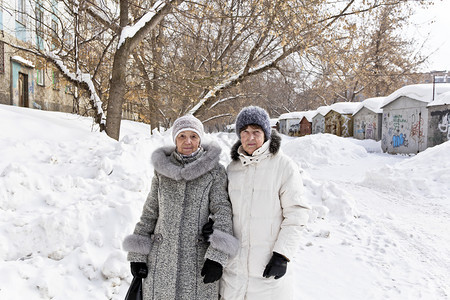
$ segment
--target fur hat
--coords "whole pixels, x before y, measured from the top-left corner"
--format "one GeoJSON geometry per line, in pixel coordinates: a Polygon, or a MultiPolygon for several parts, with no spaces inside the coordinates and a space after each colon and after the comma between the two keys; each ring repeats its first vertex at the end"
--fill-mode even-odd
{"type": "Polygon", "coordinates": [[[269,140],[271,136],[271,132],[270,119],[268,113],[263,109],[257,106],[249,106],[242,109],[238,115],[236,120],[235,129],[236,133],[240,140],[240,133],[243,128],[248,125],[257,125],[261,127],[264,132],[265,136],[265,140],[269,140]]]}
{"type": "Polygon", "coordinates": [[[185,115],[175,120],[174,125],[173,123],[172,135],[174,143],[176,144],[176,138],[178,134],[184,131],[191,131],[196,132],[200,139],[200,142],[203,138],[204,132],[204,128],[202,122],[198,119],[192,115],[185,115]]]}

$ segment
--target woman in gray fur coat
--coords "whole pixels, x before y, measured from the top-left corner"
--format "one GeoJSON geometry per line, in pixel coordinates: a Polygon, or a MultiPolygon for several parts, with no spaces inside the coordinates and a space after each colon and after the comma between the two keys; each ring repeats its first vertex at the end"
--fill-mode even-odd
{"type": "Polygon", "coordinates": [[[143,300],[184,299],[188,300],[199,299],[218,299],[218,281],[222,275],[223,266],[227,263],[228,259],[237,253],[238,241],[232,236],[232,213],[227,191],[227,177],[225,169],[219,162],[220,148],[215,144],[200,144],[204,133],[202,123],[191,114],[177,119],[174,123],[172,134],[176,147],[161,147],[151,155],[155,171],[150,192],[143,208],[142,215],[132,235],[126,237],[123,244],[124,250],[129,252],[128,259],[131,263],[131,271],[134,276],[145,278],[143,284],[143,300]],[[208,221],[212,217],[214,230],[207,242],[203,239],[202,228],[208,221]]]}

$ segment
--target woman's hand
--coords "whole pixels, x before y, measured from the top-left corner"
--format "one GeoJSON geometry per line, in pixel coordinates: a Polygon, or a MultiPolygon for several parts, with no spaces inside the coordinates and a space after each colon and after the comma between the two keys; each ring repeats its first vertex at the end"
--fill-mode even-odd
{"type": "Polygon", "coordinates": [[[203,227],[202,230],[202,235],[204,239],[205,242],[208,242],[209,240],[210,235],[213,233],[213,226],[214,222],[210,217],[209,220],[203,227]]]}
{"type": "Polygon", "coordinates": [[[218,280],[222,277],[223,269],[222,265],[219,263],[209,259],[206,259],[200,275],[204,276],[203,282],[206,283],[210,283],[214,282],[218,280]]]}

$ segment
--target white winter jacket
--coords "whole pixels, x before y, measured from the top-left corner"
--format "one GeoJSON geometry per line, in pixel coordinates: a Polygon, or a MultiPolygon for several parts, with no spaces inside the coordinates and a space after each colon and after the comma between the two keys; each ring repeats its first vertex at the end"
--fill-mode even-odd
{"type": "Polygon", "coordinates": [[[302,192],[303,186],[301,176],[297,166],[294,162],[280,151],[281,138],[274,132],[272,138],[250,156],[246,156],[239,141],[232,149],[232,156],[233,160],[227,168],[228,178],[228,189],[233,211],[233,232],[240,242],[240,249],[238,255],[225,266],[220,285],[221,300],[288,300],[293,298],[293,289],[291,272],[292,267],[288,266],[286,275],[276,281],[274,277],[266,278],[262,277],[264,270],[272,255],[273,251],[282,254],[291,261],[298,250],[302,226],[306,224],[308,217],[308,207],[303,198],[302,192]]]}

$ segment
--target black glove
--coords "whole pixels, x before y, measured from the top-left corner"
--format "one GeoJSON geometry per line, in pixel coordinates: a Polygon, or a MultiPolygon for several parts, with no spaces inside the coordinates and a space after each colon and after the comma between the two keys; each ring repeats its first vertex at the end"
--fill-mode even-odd
{"type": "Polygon", "coordinates": [[[288,261],[285,257],[280,254],[276,252],[273,252],[273,256],[271,258],[264,271],[263,276],[263,277],[268,278],[271,276],[275,276],[275,279],[278,279],[285,275],[287,267],[287,263],[288,261]]]}
{"type": "Polygon", "coordinates": [[[209,240],[210,235],[213,233],[213,226],[214,222],[210,217],[209,220],[203,227],[202,230],[202,235],[204,239],[205,242],[208,242],[209,240]]]}
{"type": "Polygon", "coordinates": [[[148,268],[146,263],[140,262],[130,262],[131,272],[134,277],[141,278],[146,278],[148,274],[148,268]]]}
{"type": "Polygon", "coordinates": [[[223,269],[222,265],[219,263],[209,259],[206,259],[206,260],[201,271],[201,275],[204,276],[203,282],[206,283],[210,283],[214,282],[218,280],[222,277],[223,269]]]}

